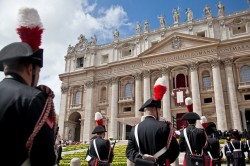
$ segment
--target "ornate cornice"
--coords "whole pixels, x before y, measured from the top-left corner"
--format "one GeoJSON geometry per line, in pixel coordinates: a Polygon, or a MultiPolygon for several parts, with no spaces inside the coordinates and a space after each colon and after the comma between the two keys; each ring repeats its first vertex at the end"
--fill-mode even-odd
{"type": "Polygon", "coordinates": [[[146,78],[150,77],[150,71],[148,70],[144,70],[143,73],[143,77],[146,78]]]}
{"type": "Polygon", "coordinates": [[[199,63],[197,62],[192,62],[192,64],[191,62],[189,66],[191,71],[197,71],[198,67],[199,67],[199,63]]]}
{"type": "Polygon", "coordinates": [[[209,62],[212,68],[218,67],[220,64],[220,60],[218,58],[214,58],[210,60],[209,61],[209,62]]]}
{"type": "Polygon", "coordinates": [[[67,93],[67,92],[69,88],[68,86],[62,85],[61,88],[61,92],[62,94],[67,93]]]}
{"type": "Polygon", "coordinates": [[[95,86],[95,82],[93,81],[86,81],[85,84],[86,88],[93,88],[95,86]]]}

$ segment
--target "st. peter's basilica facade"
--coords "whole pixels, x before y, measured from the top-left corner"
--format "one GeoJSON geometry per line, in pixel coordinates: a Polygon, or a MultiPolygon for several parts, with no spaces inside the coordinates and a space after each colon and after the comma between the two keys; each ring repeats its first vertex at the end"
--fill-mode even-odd
{"type": "Polygon", "coordinates": [[[62,82],[61,89],[61,104],[59,118],[60,134],[62,138],[74,141],[81,141],[88,142],[91,137],[91,132],[95,126],[94,116],[95,112],[101,112],[105,119],[108,138],[121,139],[126,139],[133,125],[139,122],[142,115],[138,110],[147,99],[153,96],[153,87],[155,80],[159,77],[163,77],[166,81],[168,89],[162,101],[161,117],[172,122],[177,130],[186,125],[179,120],[186,111],[185,98],[189,96],[193,98],[193,106],[194,112],[207,117],[208,121],[212,121],[217,124],[217,128],[223,131],[232,128],[236,128],[240,130],[246,129],[250,130],[250,10],[240,11],[226,15],[224,13],[224,5],[222,9],[218,7],[218,16],[211,16],[211,9],[207,6],[203,9],[206,17],[200,20],[193,20],[193,12],[187,10],[187,22],[179,24],[179,9],[173,9],[174,24],[166,27],[164,16],[159,17],[160,27],[155,30],[150,30],[147,19],[143,26],[136,24],[136,34],[130,38],[120,39],[118,30],[114,30],[114,41],[103,45],[96,45],[97,37],[93,36],[90,42],[82,35],[78,37],[79,42],[74,46],[69,46],[65,61],[65,73],[59,75],[62,82]]]}

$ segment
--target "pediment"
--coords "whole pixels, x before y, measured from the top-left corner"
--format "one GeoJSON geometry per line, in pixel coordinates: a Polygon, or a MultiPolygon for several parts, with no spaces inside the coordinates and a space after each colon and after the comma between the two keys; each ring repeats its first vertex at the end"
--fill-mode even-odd
{"type": "Polygon", "coordinates": [[[175,33],[172,34],[158,43],[156,45],[141,53],[140,57],[153,55],[162,54],[187,50],[195,49],[217,45],[219,44],[220,40],[211,38],[195,36],[195,35],[184,34],[175,32],[175,33]]]}

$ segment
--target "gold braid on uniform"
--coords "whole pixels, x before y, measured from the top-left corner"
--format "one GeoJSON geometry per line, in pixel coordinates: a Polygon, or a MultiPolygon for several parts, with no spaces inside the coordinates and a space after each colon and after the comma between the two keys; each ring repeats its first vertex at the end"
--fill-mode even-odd
{"type": "Polygon", "coordinates": [[[54,94],[52,90],[48,87],[44,85],[39,85],[37,88],[42,91],[46,93],[48,96],[43,110],[36,124],[32,133],[28,139],[27,144],[26,142],[26,147],[28,150],[28,152],[29,156],[32,148],[32,147],[34,139],[37,134],[43,126],[45,124],[46,120],[51,119],[55,122],[55,117],[56,117],[55,113],[53,100],[54,96],[54,94]]]}

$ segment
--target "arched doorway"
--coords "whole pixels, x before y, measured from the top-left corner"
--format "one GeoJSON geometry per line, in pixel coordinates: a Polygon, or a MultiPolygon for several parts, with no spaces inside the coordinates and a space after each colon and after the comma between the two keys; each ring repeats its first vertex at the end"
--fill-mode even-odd
{"type": "Polygon", "coordinates": [[[80,121],[81,117],[80,113],[76,112],[72,113],[69,117],[68,123],[69,125],[69,129],[70,127],[68,135],[69,140],[72,139],[70,140],[75,141],[79,142],[80,140],[80,136],[81,126],[80,121]]]}

